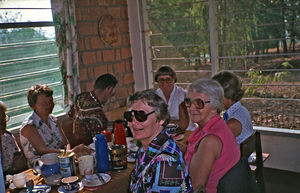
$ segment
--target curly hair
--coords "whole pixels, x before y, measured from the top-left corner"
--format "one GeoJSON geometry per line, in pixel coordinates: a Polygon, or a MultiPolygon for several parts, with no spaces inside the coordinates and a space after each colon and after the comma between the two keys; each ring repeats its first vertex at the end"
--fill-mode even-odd
{"type": "Polygon", "coordinates": [[[27,97],[28,103],[31,108],[33,108],[37,101],[38,96],[43,94],[47,96],[48,97],[53,96],[53,91],[46,85],[42,85],[38,84],[35,86],[30,87],[27,93],[27,97]]]}

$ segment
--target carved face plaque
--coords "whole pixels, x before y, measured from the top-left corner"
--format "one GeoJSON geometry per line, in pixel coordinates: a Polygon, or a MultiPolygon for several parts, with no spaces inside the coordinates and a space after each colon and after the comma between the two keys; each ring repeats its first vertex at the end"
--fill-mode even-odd
{"type": "Polygon", "coordinates": [[[99,19],[98,28],[98,32],[100,37],[105,44],[110,46],[114,45],[119,44],[120,34],[118,22],[112,16],[107,14],[108,15],[104,15],[99,19]]]}

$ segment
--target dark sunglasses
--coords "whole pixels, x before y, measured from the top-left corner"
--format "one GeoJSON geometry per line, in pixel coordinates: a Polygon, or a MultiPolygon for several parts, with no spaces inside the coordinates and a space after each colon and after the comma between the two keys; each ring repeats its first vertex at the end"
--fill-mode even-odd
{"type": "Polygon", "coordinates": [[[128,111],[124,112],[124,116],[125,120],[129,121],[127,122],[132,122],[133,118],[133,113],[135,118],[138,122],[143,122],[147,120],[148,116],[154,113],[156,111],[148,112],[150,113],[146,113],[143,111],[130,110],[132,111],[128,111]]]}
{"type": "Polygon", "coordinates": [[[199,98],[192,100],[189,98],[185,98],[184,100],[186,107],[190,108],[192,105],[193,103],[194,105],[197,109],[203,109],[206,103],[210,103],[210,101],[203,101],[203,100],[199,98]]]}

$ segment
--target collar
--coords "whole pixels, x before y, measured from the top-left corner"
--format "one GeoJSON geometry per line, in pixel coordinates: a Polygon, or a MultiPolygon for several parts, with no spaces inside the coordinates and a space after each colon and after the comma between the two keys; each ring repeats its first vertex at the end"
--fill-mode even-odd
{"type": "Polygon", "coordinates": [[[235,103],[229,107],[230,108],[226,110],[226,112],[228,116],[228,117],[232,117],[230,116],[242,106],[240,102],[241,101],[239,101],[235,103]]]}

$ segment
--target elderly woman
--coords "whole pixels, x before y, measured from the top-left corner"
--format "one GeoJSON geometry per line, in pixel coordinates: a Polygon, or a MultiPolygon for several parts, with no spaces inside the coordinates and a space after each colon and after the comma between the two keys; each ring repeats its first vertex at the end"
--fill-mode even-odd
{"type": "Polygon", "coordinates": [[[138,92],[129,97],[129,103],[130,107],[129,111],[125,112],[124,116],[127,121],[130,128],[135,139],[140,140],[142,146],[138,153],[138,157],[133,171],[131,175],[130,192],[191,192],[191,187],[190,180],[185,162],[184,161],[183,155],[170,135],[164,129],[168,122],[169,116],[166,103],[156,94],[154,90],[146,90],[144,91],[138,92]]]}
{"type": "Polygon", "coordinates": [[[223,108],[223,102],[224,98],[223,93],[223,89],[217,81],[205,79],[199,79],[191,84],[188,91],[188,98],[185,99],[185,103],[188,108],[191,120],[199,125],[192,133],[188,140],[188,145],[185,154],[185,159],[188,164],[194,190],[199,192],[216,193],[219,180],[239,161],[240,153],[238,145],[232,133],[226,124],[219,115],[223,108]]]}
{"type": "Polygon", "coordinates": [[[242,84],[240,80],[236,75],[232,73],[227,71],[223,71],[213,76],[212,79],[218,81],[224,89],[224,106],[226,111],[223,115],[223,119],[224,119],[236,138],[238,144],[240,144],[253,134],[254,132],[250,115],[248,111],[240,102],[243,96],[244,92],[242,89],[242,84]]]}
{"type": "Polygon", "coordinates": [[[9,118],[6,114],[7,107],[1,100],[0,103],[0,148],[2,155],[2,164],[3,170],[5,174],[12,174],[20,172],[26,169],[26,160],[17,144],[17,143],[14,137],[10,132],[6,130],[7,120],[8,122],[9,118]]]}
{"type": "MultiPolygon", "coordinates": [[[[41,155],[48,153],[59,153],[67,146],[68,150],[71,147],[63,131],[59,125],[56,118],[51,114],[54,107],[53,95],[53,91],[46,85],[39,85],[39,84],[34,87],[32,87],[28,90],[27,97],[29,105],[33,110],[33,112],[22,124],[20,131],[20,139],[23,150],[28,162],[29,166],[32,166],[33,162],[41,155]]],[[[81,151],[85,151],[85,148],[81,145],[74,148],[73,151],[76,153],[81,151]]]]}
{"type": "Polygon", "coordinates": [[[176,74],[174,70],[168,66],[163,66],[161,67],[160,67],[155,76],[155,81],[159,83],[158,84],[159,88],[155,91],[168,105],[168,110],[170,114],[170,123],[174,123],[175,124],[180,128],[184,130],[189,126],[189,118],[187,110],[184,104],[184,100],[186,93],[186,91],[182,88],[176,85],[177,78],[176,74]]]}

